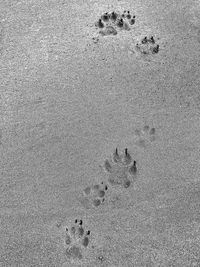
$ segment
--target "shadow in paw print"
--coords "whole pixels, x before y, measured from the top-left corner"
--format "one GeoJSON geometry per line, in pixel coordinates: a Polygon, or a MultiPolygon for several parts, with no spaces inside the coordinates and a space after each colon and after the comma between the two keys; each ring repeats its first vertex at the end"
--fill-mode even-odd
{"type": "Polygon", "coordinates": [[[116,27],[123,28],[124,24],[124,22],[123,18],[121,18],[117,21],[116,26],[118,26],[116,27]]]}
{"type": "Polygon", "coordinates": [[[136,161],[133,161],[133,162],[129,169],[129,173],[133,176],[137,173],[136,161]]]}
{"type": "Polygon", "coordinates": [[[129,25],[123,18],[119,18],[116,22],[116,26],[121,30],[130,31],[131,29],[129,25]]]}
{"type": "Polygon", "coordinates": [[[115,11],[111,12],[110,17],[111,20],[115,22],[117,19],[119,15],[115,12],[113,12],[115,11]]]}
{"type": "Polygon", "coordinates": [[[84,246],[83,247],[87,248],[89,244],[90,240],[89,238],[90,232],[88,229],[87,233],[82,240],[82,243],[80,243],[84,246]]]}
{"type": "Polygon", "coordinates": [[[104,22],[108,22],[110,18],[110,14],[109,16],[108,12],[105,12],[101,17],[101,18],[104,22]]]}
{"type": "Polygon", "coordinates": [[[157,54],[159,51],[159,45],[157,44],[156,46],[152,47],[151,46],[151,50],[152,54],[157,54]]]}
{"type": "Polygon", "coordinates": [[[95,26],[101,29],[104,28],[105,25],[104,24],[102,21],[102,19],[99,19],[98,22],[95,23],[95,26]]]}
{"type": "Polygon", "coordinates": [[[126,188],[130,187],[132,181],[134,181],[137,173],[136,162],[135,160],[134,162],[127,148],[125,148],[124,154],[120,155],[119,154],[117,148],[116,149],[112,156],[111,160],[110,162],[107,158],[104,162],[104,170],[108,176],[108,183],[113,186],[116,185],[121,185],[126,188]]]}
{"type": "Polygon", "coordinates": [[[105,190],[99,190],[97,194],[98,194],[98,197],[103,198],[105,195],[105,190]]]}
{"type": "Polygon", "coordinates": [[[119,155],[118,150],[116,147],[114,154],[113,152],[112,160],[116,163],[120,163],[121,161],[121,157],[119,155]]]}
{"type": "Polygon", "coordinates": [[[123,183],[124,188],[129,188],[131,184],[131,181],[127,179],[128,180],[124,181],[124,185],[123,183]]]}
{"type": "Polygon", "coordinates": [[[128,151],[127,147],[125,150],[125,153],[122,159],[122,162],[126,165],[130,165],[132,162],[132,158],[128,151]]]}

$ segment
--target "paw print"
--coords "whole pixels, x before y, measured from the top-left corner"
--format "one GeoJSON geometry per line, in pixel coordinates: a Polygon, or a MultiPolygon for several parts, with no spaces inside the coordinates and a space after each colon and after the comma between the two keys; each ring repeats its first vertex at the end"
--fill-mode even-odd
{"type": "Polygon", "coordinates": [[[103,14],[101,16],[95,24],[96,28],[99,29],[99,34],[102,36],[117,35],[120,30],[123,30],[130,31],[133,24],[135,24],[135,15],[131,15],[130,11],[125,11],[121,14],[114,11],[110,12],[106,12],[103,14]]]}
{"type": "Polygon", "coordinates": [[[76,219],[72,225],[68,228],[69,227],[66,227],[65,231],[64,244],[65,248],[66,246],[65,255],[68,260],[74,261],[79,260],[79,261],[83,259],[84,257],[84,251],[88,246],[90,242],[90,237],[89,239],[90,234],[90,230],[85,230],[85,228],[83,225],[83,221],[81,220],[76,219]]]}
{"type": "Polygon", "coordinates": [[[142,38],[140,42],[138,44],[137,42],[135,47],[137,52],[143,55],[150,55],[157,54],[159,51],[159,44],[157,44],[153,36],[149,37],[145,36],[146,37],[142,38]]]}
{"type": "Polygon", "coordinates": [[[127,12],[126,10],[122,13],[121,17],[126,20],[129,25],[131,25],[135,24],[135,18],[136,16],[135,15],[131,15],[130,11],[128,10],[127,12]]]}
{"type": "Polygon", "coordinates": [[[156,130],[153,126],[151,129],[149,125],[146,125],[142,128],[144,129],[137,129],[135,130],[135,134],[138,140],[136,141],[136,145],[141,148],[145,148],[149,145],[148,144],[156,140],[156,130]]]}
{"type": "Polygon", "coordinates": [[[129,153],[127,147],[125,150],[123,154],[119,155],[117,147],[116,149],[112,156],[111,160],[110,162],[107,158],[104,162],[104,169],[105,171],[108,175],[108,181],[110,185],[121,185],[125,188],[126,188],[130,187],[131,183],[131,181],[136,178],[135,177],[137,172],[136,161],[132,159],[131,155],[129,153]]]}
{"type": "Polygon", "coordinates": [[[80,193],[79,197],[78,198],[81,205],[83,207],[87,209],[95,209],[99,207],[104,203],[108,187],[104,182],[100,182],[102,183],[97,183],[90,186],[86,186],[80,193]]]}
{"type": "Polygon", "coordinates": [[[97,207],[101,205],[104,202],[105,198],[107,189],[108,191],[108,186],[103,182],[100,184],[95,184],[91,186],[86,187],[83,191],[86,197],[88,197],[90,200],[90,202],[93,207],[97,207]]]}

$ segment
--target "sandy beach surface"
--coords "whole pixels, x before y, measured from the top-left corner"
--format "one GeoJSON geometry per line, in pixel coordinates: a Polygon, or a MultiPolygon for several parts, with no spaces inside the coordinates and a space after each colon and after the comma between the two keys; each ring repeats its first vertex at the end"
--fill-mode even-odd
{"type": "Polygon", "coordinates": [[[136,1],[54,0],[7,0],[0,3],[0,267],[80,267],[118,267],[200,267],[200,4],[198,0],[136,1]]]}

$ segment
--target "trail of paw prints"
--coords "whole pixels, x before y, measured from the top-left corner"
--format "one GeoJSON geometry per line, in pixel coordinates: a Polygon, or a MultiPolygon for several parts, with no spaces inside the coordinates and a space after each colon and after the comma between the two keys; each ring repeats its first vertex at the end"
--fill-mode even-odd
{"type": "Polygon", "coordinates": [[[143,125],[145,126],[141,129],[136,129],[135,131],[135,135],[137,139],[136,141],[136,145],[140,148],[147,148],[150,144],[156,140],[156,129],[153,127],[148,126],[150,125],[143,125]]]}
{"type": "Polygon", "coordinates": [[[130,31],[133,24],[134,26],[135,22],[135,18],[136,16],[131,14],[129,10],[128,11],[124,11],[123,13],[116,12],[114,11],[110,12],[106,12],[100,16],[100,17],[95,23],[96,28],[99,30],[99,34],[102,36],[106,36],[117,35],[119,31],[130,31]]]}
{"type": "Polygon", "coordinates": [[[68,261],[72,262],[83,261],[84,259],[84,254],[85,254],[90,242],[90,237],[91,233],[89,229],[88,231],[83,224],[83,220],[75,219],[73,223],[65,228],[64,237],[65,257],[66,257],[68,261]]]}
{"type": "Polygon", "coordinates": [[[108,189],[108,185],[103,182],[99,183],[94,183],[96,184],[86,186],[80,193],[78,197],[78,199],[82,207],[83,207],[86,209],[96,209],[100,207],[105,201],[106,196],[108,189]]]}
{"type": "Polygon", "coordinates": [[[130,187],[132,182],[136,179],[137,170],[136,161],[132,159],[132,157],[129,152],[127,148],[125,148],[124,152],[120,154],[119,155],[118,150],[117,147],[111,157],[111,160],[105,159],[104,164],[104,170],[108,177],[108,183],[112,186],[121,186],[125,188],[129,188],[130,187]]]}

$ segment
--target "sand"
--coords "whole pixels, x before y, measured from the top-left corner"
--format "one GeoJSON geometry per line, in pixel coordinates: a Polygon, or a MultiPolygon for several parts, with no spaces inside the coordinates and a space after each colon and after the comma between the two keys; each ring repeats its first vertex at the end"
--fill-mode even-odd
{"type": "Polygon", "coordinates": [[[200,7],[198,1],[113,1],[109,3],[104,1],[1,1],[0,6],[0,206],[0,267],[33,266],[59,267],[98,266],[138,266],[200,266],[200,166],[199,162],[200,126],[200,97],[199,93],[200,79],[199,63],[200,25],[200,7]],[[114,21],[104,22],[104,28],[98,28],[97,23],[104,13],[114,11],[120,16],[125,11],[135,17],[133,23],[124,18],[125,24],[120,26],[114,21]],[[115,162],[113,157],[117,147],[120,158],[115,162]],[[130,168],[135,160],[137,169],[131,173],[130,168]],[[110,167],[105,171],[105,160],[109,161],[110,167]],[[124,156],[128,150],[130,158],[124,156]]]}

